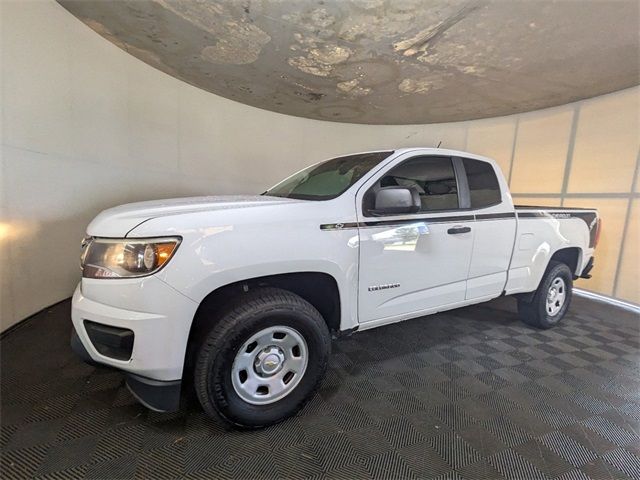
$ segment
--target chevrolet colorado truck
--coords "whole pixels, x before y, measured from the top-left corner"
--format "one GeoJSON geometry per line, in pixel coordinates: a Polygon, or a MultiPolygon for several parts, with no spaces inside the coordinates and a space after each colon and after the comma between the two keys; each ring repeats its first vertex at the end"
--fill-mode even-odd
{"type": "Polygon", "coordinates": [[[205,411],[239,427],[252,428],[273,424],[295,414],[315,392],[327,367],[332,337],[511,295],[517,299],[520,318],[530,326],[546,329],[558,323],[566,313],[572,297],[572,281],[579,277],[589,278],[600,227],[598,213],[592,209],[515,207],[500,168],[490,159],[464,152],[431,148],[412,148],[361,153],[335,158],[307,167],[258,196],[214,196],[134,203],[102,211],[89,225],[82,249],[82,278],[72,298],[73,350],[86,361],[125,371],[127,387],[142,404],[156,411],[178,410],[183,386],[191,384],[205,411]]]}

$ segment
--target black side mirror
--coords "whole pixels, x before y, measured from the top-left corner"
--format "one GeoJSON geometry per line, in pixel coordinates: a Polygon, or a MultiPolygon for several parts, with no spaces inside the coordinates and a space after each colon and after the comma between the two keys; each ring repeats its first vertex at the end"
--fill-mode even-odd
{"type": "Polygon", "coordinates": [[[415,213],[419,211],[421,207],[419,194],[416,189],[399,186],[391,186],[389,187],[384,187],[377,191],[375,197],[375,205],[372,213],[379,215],[382,214],[402,214],[415,213]]]}

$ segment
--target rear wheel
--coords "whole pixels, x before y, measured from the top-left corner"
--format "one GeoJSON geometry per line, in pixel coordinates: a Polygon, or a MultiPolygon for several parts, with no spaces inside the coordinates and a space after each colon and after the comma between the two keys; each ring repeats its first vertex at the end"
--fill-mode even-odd
{"type": "Polygon", "coordinates": [[[227,310],[208,332],[198,352],[194,372],[194,385],[199,401],[209,415],[217,414],[228,422],[240,427],[255,428],[277,423],[296,413],[314,394],[326,370],[330,349],[330,335],[324,319],[314,307],[300,297],[288,291],[272,288],[260,288],[240,297],[227,310]]]}
{"type": "Polygon", "coordinates": [[[570,304],[572,296],[573,280],[572,272],[566,264],[555,261],[551,261],[535,294],[530,302],[519,300],[518,307],[520,317],[523,322],[537,328],[546,329],[553,327],[563,318],[570,304]]]}

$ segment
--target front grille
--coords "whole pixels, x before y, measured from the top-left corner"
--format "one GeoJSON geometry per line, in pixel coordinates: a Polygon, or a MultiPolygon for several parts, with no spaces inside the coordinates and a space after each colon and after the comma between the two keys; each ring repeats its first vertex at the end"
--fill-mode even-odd
{"type": "Polygon", "coordinates": [[[134,334],[132,330],[110,326],[87,320],[84,320],[84,325],[90,340],[97,351],[104,356],[119,360],[130,360],[134,342],[134,334]]]}

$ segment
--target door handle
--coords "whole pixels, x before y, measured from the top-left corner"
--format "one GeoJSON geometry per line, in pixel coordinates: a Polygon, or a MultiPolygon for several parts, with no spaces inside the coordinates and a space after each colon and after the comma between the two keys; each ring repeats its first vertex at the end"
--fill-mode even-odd
{"type": "Polygon", "coordinates": [[[447,231],[448,234],[458,234],[467,233],[471,231],[471,228],[469,227],[456,226],[456,227],[449,228],[447,231]]]}

